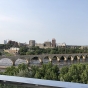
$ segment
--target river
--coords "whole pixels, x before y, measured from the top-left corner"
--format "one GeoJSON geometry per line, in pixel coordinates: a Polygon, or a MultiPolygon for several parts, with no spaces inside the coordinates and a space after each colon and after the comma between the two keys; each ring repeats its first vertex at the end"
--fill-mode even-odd
{"type": "MultiPolygon", "coordinates": [[[[87,62],[88,64],[88,57],[85,62],[84,62],[82,58],[80,60],[80,62],[79,62],[76,60],[75,59],[73,63],[70,62],[72,61],[68,60],[68,62],[64,62],[63,60],[59,62],[58,63],[56,59],[55,58],[52,62],[52,64],[58,65],[60,69],[61,68],[64,66],[68,66],[72,64],[78,63],[83,63],[87,62]]],[[[7,66],[12,66],[13,65],[12,61],[8,58],[2,58],[0,61],[0,70],[1,72],[5,71],[5,68],[2,68],[3,65],[4,67],[7,66]]],[[[28,66],[36,65],[37,66],[41,66],[40,62],[38,61],[40,60],[31,60],[30,65],[28,66]]],[[[23,60],[18,58],[15,63],[16,66],[23,63],[26,64],[27,64],[26,60],[23,60]]],[[[49,58],[48,60],[47,58],[43,60],[43,63],[46,64],[49,62],[49,58]]]]}

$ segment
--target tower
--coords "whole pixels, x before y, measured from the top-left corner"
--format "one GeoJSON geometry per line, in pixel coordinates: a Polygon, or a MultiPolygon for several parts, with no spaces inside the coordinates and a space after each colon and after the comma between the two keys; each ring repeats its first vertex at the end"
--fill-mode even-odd
{"type": "Polygon", "coordinates": [[[35,46],[35,40],[30,40],[29,43],[30,46],[35,46]]]}
{"type": "Polygon", "coordinates": [[[55,49],[56,45],[56,41],[53,37],[52,42],[52,47],[54,47],[55,49]]]}

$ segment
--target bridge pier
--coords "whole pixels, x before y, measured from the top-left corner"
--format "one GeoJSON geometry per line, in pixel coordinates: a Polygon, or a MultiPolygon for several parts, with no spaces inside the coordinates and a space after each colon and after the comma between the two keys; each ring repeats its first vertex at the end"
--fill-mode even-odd
{"type": "Polygon", "coordinates": [[[77,62],[80,63],[80,58],[81,57],[77,56],[77,62]]]}
{"type": "Polygon", "coordinates": [[[71,64],[75,63],[74,62],[74,60],[71,60],[71,64]]]}
{"type": "Polygon", "coordinates": [[[67,59],[68,58],[64,57],[64,62],[65,66],[67,63],[67,59]]]}
{"type": "Polygon", "coordinates": [[[70,63],[71,64],[73,64],[74,60],[73,56],[72,58],[71,56],[70,63]]]}
{"type": "Polygon", "coordinates": [[[28,66],[30,66],[30,61],[28,60],[26,60],[28,66]]]}
{"type": "Polygon", "coordinates": [[[41,66],[43,63],[43,61],[41,61],[40,64],[41,66]]]}
{"type": "Polygon", "coordinates": [[[43,64],[43,60],[39,58],[40,64],[41,66],[43,64]]]}
{"type": "Polygon", "coordinates": [[[12,66],[15,66],[15,61],[12,61],[12,66]]]}
{"type": "Polygon", "coordinates": [[[59,66],[60,63],[60,59],[61,58],[57,57],[57,62],[59,66]]]}
{"type": "Polygon", "coordinates": [[[74,63],[74,57],[71,56],[71,64],[74,63]]]}
{"type": "Polygon", "coordinates": [[[49,61],[52,62],[52,60],[53,59],[49,58],[49,61]]]}
{"type": "Polygon", "coordinates": [[[83,62],[85,62],[86,58],[87,57],[83,56],[83,62]]]}
{"type": "Polygon", "coordinates": [[[60,62],[60,58],[58,57],[57,56],[57,61],[60,62]]]}

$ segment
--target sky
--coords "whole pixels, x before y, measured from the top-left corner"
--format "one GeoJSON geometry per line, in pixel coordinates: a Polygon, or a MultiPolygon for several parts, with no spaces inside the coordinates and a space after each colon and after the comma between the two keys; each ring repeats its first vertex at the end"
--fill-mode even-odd
{"type": "Polygon", "coordinates": [[[68,45],[88,45],[88,39],[87,41],[88,35],[88,0],[0,0],[0,43],[4,43],[4,40],[11,40],[23,43],[29,43],[29,40],[35,40],[37,44],[38,43],[43,43],[46,41],[52,41],[52,38],[55,38],[57,43],[61,43],[65,42],[68,45]]]}

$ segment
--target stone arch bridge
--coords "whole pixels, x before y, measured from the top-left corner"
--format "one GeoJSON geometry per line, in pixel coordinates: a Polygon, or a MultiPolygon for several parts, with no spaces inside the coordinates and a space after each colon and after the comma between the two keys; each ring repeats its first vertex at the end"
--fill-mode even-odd
{"type": "Polygon", "coordinates": [[[31,64],[29,63],[33,60],[36,60],[35,57],[37,58],[37,61],[38,59],[40,63],[43,63],[44,59],[49,58],[47,59],[51,62],[54,60],[58,61],[56,62],[61,62],[61,61],[65,62],[70,61],[70,62],[79,61],[82,59],[82,61],[86,61],[88,57],[88,53],[80,53],[76,54],[49,54],[35,55],[24,55],[10,56],[0,56],[0,60],[4,58],[7,58],[11,60],[14,66],[17,59],[18,60],[19,59],[26,60],[27,64],[31,64]]]}

